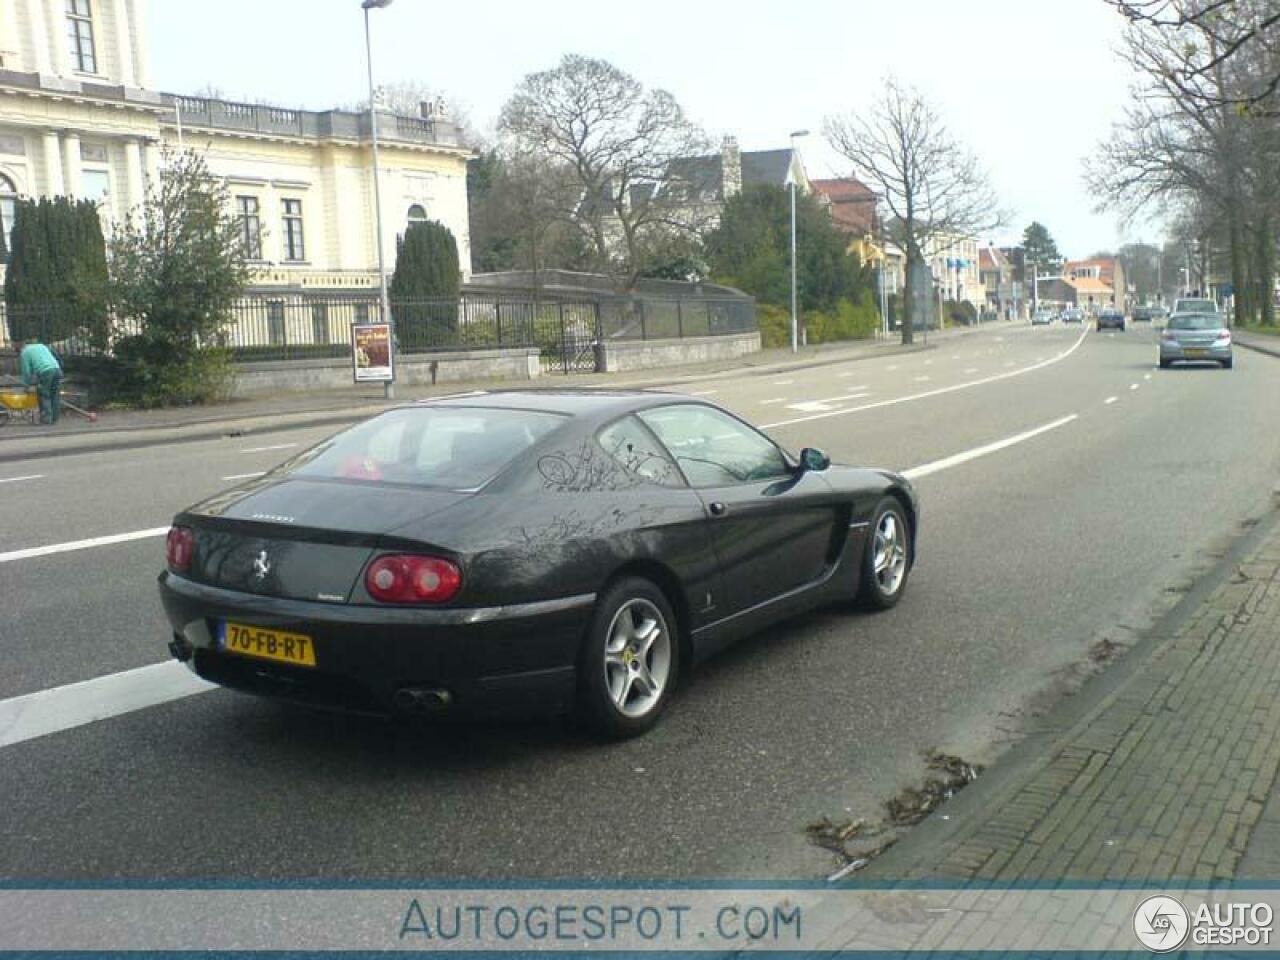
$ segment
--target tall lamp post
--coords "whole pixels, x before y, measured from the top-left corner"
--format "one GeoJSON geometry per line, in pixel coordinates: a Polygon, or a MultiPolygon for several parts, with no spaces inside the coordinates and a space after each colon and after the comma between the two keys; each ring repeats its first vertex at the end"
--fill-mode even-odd
{"type": "Polygon", "coordinates": [[[809,130],[797,130],[790,134],[792,157],[787,179],[790,189],[791,251],[791,346],[793,354],[798,351],[797,269],[796,193],[797,185],[794,168],[796,139],[809,135],[809,130]]]}
{"type": "MultiPolygon", "coordinates": [[[[394,0],[361,0],[364,18],[368,80],[370,129],[371,131],[376,243],[379,279],[381,319],[390,325],[389,359],[395,355],[396,343],[394,322],[390,309],[385,264],[381,205],[380,198],[380,173],[378,133],[372,58],[370,23],[370,9],[383,9],[389,6],[394,0]]],[[[394,398],[394,383],[387,380],[384,384],[384,397],[388,399],[394,398]]]]}

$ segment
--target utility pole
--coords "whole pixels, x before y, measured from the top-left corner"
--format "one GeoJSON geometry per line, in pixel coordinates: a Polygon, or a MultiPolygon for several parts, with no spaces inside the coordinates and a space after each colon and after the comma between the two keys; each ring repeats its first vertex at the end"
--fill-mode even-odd
{"type": "MultiPolygon", "coordinates": [[[[390,308],[385,266],[380,185],[378,130],[370,29],[370,8],[384,9],[391,4],[392,0],[363,0],[369,96],[369,115],[371,132],[376,242],[379,281],[381,320],[389,325],[388,352],[394,371],[394,356],[396,349],[396,332],[390,308]]],[[[387,380],[384,384],[384,398],[394,399],[394,383],[387,380]]]]}

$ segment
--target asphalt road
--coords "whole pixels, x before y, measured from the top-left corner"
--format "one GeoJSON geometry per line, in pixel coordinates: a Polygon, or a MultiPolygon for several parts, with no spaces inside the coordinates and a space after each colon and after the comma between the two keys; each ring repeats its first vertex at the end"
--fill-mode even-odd
{"type": "MultiPolygon", "coordinates": [[[[219,689],[0,747],[0,876],[10,879],[416,880],[454,878],[806,878],[830,869],[830,856],[805,842],[804,824],[823,816],[876,815],[884,798],[921,776],[923,752],[933,747],[985,762],[1080,676],[1098,638],[1120,641],[1174,601],[1181,586],[1269,503],[1280,469],[1280,361],[1239,350],[1234,371],[1204,368],[1157,371],[1151,330],[1101,335],[1076,327],[1006,327],[951,340],[921,353],[679,384],[766,426],[787,447],[819,446],[840,461],[916,470],[924,507],[919,564],[901,606],[880,616],[827,610],[750,639],[702,668],[655,731],[638,741],[601,747],[558,722],[443,727],[419,733],[382,723],[298,712],[219,689]]],[[[153,583],[163,561],[160,536],[48,553],[48,546],[163,528],[177,508],[274,464],[329,430],[302,430],[250,441],[236,438],[7,463],[0,470],[0,710],[15,697],[162,662],[167,634],[153,583]]]]}

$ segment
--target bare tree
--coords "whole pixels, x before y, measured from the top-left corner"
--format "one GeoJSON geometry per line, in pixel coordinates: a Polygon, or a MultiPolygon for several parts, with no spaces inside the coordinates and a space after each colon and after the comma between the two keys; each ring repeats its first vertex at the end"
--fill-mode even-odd
{"type": "Polygon", "coordinates": [[[690,193],[671,181],[679,160],[706,150],[706,140],[669,92],[645,89],[639,81],[605,61],[569,54],[553,69],[526,76],[502,111],[498,128],[519,155],[538,158],[552,168],[570,171],[577,188],[571,204],[559,211],[559,218],[573,225],[588,243],[596,268],[609,273],[623,286],[631,286],[666,239],[687,235],[692,231],[690,193]]]}
{"type": "Polygon", "coordinates": [[[1162,34],[1170,40],[1165,61],[1166,79],[1182,96],[1206,106],[1230,105],[1245,111],[1274,108],[1270,101],[1280,88],[1280,5],[1274,0],[1105,0],[1143,34],[1162,34]],[[1213,81],[1237,61],[1250,61],[1254,68],[1241,72],[1250,82],[1227,90],[1213,81]]]}
{"type": "Polygon", "coordinates": [[[890,215],[885,224],[887,237],[901,247],[906,255],[908,284],[902,328],[902,343],[912,343],[914,319],[910,293],[911,276],[922,276],[927,251],[938,243],[981,234],[1005,221],[993,189],[975,156],[953,138],[932,106],[917,91],[888,77],[882,98],[867,112],[826,118],[825,133],[829,144],[851,164],[854,174],[877,190],[890,215]]]}

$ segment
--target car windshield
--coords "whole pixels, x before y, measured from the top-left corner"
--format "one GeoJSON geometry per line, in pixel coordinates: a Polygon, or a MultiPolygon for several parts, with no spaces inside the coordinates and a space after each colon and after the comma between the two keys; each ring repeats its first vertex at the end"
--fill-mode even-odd
{"type": "Polygon", "coordinates": [[[1167,325],[1170,330],[1211,330],[1223,328],[1223,323],[1220,317],[1215,314],[1179,314],[1172,317],[1167,325]]]}
{"type": "Polygon", "coordinates": [[[519,454],[565,421],[562,415],[527,410],[430,406],[393,410],[335,436],[283,465],[279,472],[293,476],[462,489],[481,487],[519,454]]]}

